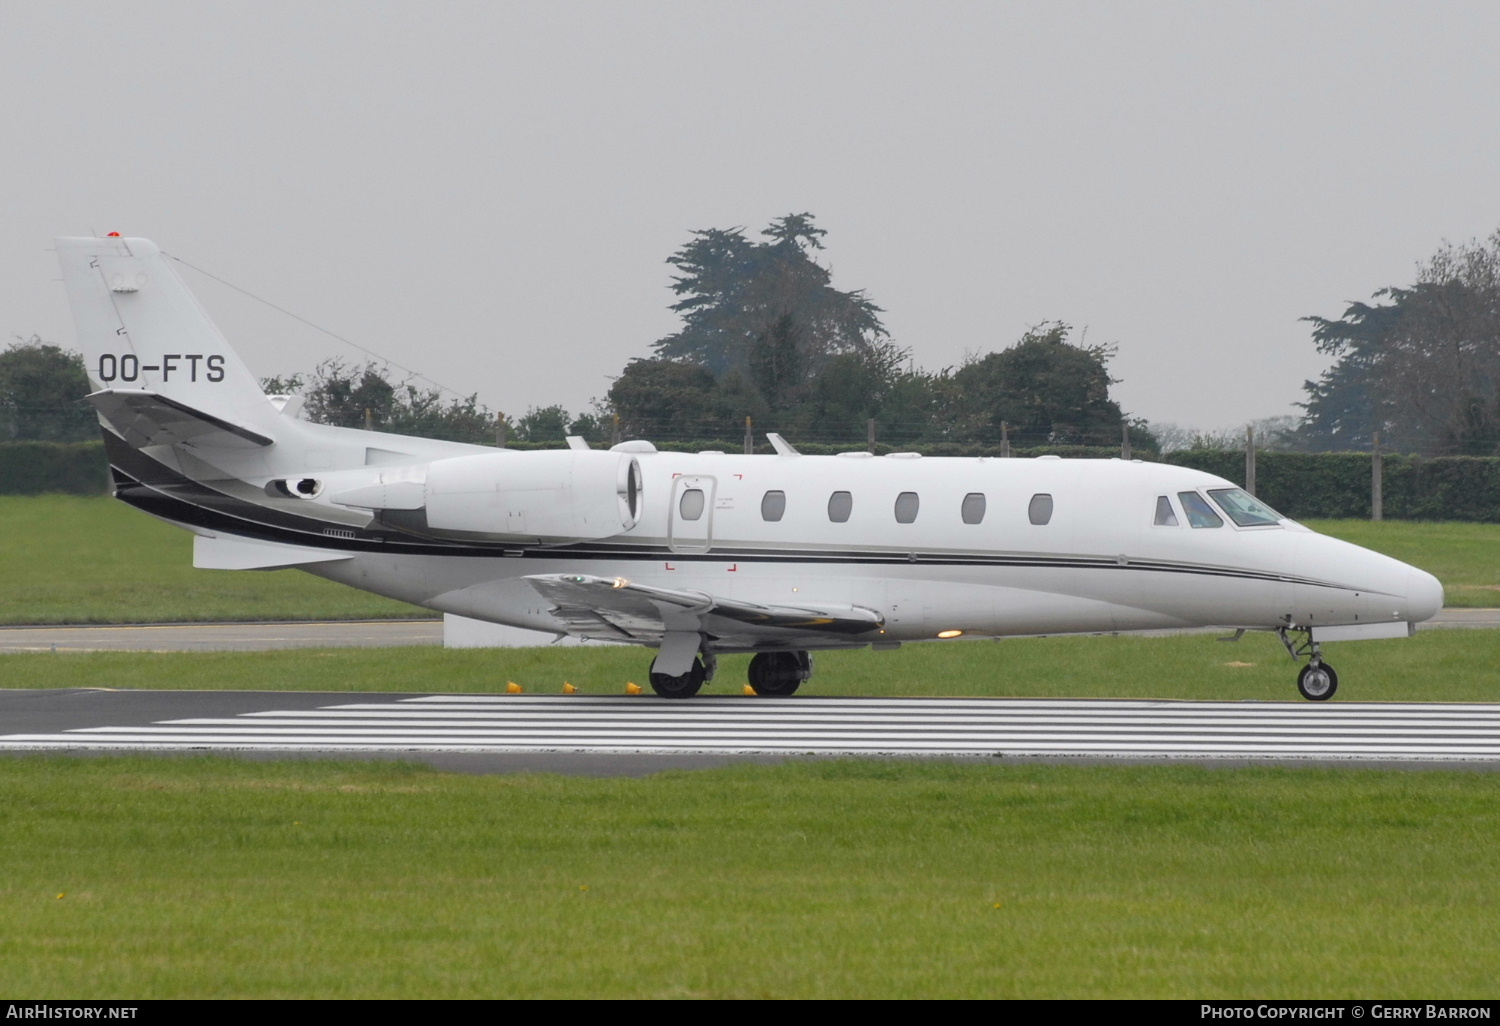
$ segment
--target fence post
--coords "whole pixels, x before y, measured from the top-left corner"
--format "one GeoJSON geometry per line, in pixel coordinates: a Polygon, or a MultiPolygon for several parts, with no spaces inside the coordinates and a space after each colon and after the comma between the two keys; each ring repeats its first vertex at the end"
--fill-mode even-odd
{"type": "Polygon", "coordinates": [[[496,444],[497,448],[505,448],[507,444],[507,425],[503,413],[497,412],[496,417],[496,444]]]}
{"type": "Polygon", "coordinates": [[[1381,449],[1379,431],[1372,434],[1371,493],[1371,521],[1383,521],[1383,455],[1381,449]]]}
{"type": "Polygon", "coordinates": [[[1007,458],[1011,456],[1011,449],[1008,437],[1008,426],[1007,422],[1002,421],[1001,428],[1000,457],[1007,458]]]}
{"type": "Polygon", "coordinates": [[[753,454],[754,448],[754,440],[752,428],[752,418],[747,415],[744,421],[744,431],[743,450],[745,454],[753,454]]]}
{"type": "Polygon", "coordinates": [[[1128,422],[1122,422],[1122,435],[1121,456],[1122,460],[1128,460],[1132,459],[1132,450],[1129,433],[1129,427],[1128,422]]]}
{"type": "Polygon", "coordinates": [[[876,450],[876,420],[870,417],[867,422],[867,451],[873,455],[876,450]]]}
{"type": "Polygon", "coordinates": [[[1252,496],[1256,496],[1256,454],[1254,432],[1253,426],[1247,425],[1246,432],[1245,471],[1245,483],[1244,490],[1252,496]]]}
{"type": "Polygon", "coordinates": [[[620,423],[620,418],[618,413],[614,413],[612,419],[612,424],[611,445],[619,445],[621,440],[620,423]]]}

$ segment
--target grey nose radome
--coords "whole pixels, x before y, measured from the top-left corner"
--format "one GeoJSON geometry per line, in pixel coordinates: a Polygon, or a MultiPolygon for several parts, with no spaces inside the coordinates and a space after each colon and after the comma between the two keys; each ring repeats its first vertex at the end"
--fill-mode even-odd
{"type": "Polygon", "coordinates": [[[1444,603],[1444,593],[1442,585],[1434,575],[1413,568],[1408,575],[1407,600],[1409,621],[1415,623],[1430,619],[1440,611],[1444,603]]]}

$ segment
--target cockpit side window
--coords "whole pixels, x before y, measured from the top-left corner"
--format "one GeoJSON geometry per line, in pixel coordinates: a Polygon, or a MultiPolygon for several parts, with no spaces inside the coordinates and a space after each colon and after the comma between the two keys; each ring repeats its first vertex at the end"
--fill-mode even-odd
{"type": "Polygon", "coordinates": [[[1239,488],[1209,490],[1209,494],[1239,527],[1269,526],[1278,526],[1283,518],[1275,510],[1239,488]]]}
{"type": "Polygon", "coordinates": [[[1191,528],[1219,528],[1223,526],[1223,521],[1208,502],[1196,491],[1184,491],[1177,494],[1191,528]]]}
{"type": "Polygon", "coordinates": [[[1175,527],[1180,526],[1169,497],[1163,494],[1157,497],[1154,522],[1154,526],[1164,526],[1175,527]]]}

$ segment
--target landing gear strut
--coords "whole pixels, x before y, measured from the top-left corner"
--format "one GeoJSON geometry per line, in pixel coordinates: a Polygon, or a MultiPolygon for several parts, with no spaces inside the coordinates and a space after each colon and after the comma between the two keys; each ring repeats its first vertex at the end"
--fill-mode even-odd
{"type": "Polygon", "coordinates": [[[791,696],[813,673],[813,658],[805,651],[790,652],[762,652],[752,658],[748,671],[748,681],[757,694],[765,696],[791,696]]]}
{"type": "Polygon", "coordinates": [[[1293,659],[1298,661],[1305,656],[1310,660],[1298,675],[1297,686],[1302,697],[1309,701],[1326,701],[1334,696],[1338,686],[1338,677],[1331,665],[1323,661],[1319,644],[1311,639],[1311,632],[1305,629],[1281,628],[1277,632],[1280,639],[1293,659]],[[1298,636],[1295,640],[1290,636],[1294,629],[1298,636]]]}

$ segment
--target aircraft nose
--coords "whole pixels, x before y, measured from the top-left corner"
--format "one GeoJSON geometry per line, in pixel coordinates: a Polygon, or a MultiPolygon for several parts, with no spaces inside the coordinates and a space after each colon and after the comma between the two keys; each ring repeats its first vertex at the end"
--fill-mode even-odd
{"type": "Polygon", "coordinates": [[[1429,573],[1412,568],[1408,577],[1407,600],[1410,622],[1414,623],[1431,619],[1443,607],[1444,601],[1443,587],[1436,577],[1429,573]]]}

